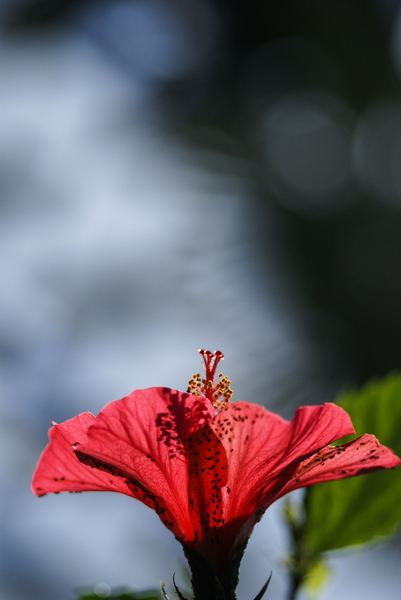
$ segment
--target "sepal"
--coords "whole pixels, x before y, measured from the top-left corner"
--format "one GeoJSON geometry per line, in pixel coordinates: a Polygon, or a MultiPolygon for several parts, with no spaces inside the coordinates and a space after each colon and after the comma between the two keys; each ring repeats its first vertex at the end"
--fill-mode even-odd
{"type": "Polygon", "coordinates": [[[255,600],[261,600],[265,593],[271,580],[272,576],[272,571],[268,579],[257,595],[254,599],[255,600]]]}
{"type": "Polygon", "coordinates": [[[239,567],[248,541],[248,537],[228,559],[223,568],[217,574],[210,564],[199,554],[186,544],[182,544],[191,572],[191,580],[194,596],[194,600],[236,600],[236,596],[235,591],[237,587],[239,579],[239,567]]]}

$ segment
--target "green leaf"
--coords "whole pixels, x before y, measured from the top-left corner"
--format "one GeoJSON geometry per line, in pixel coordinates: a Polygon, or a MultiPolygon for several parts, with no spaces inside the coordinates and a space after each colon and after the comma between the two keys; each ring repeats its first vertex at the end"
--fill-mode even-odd
{"type": "MultiPolygon", "coordinates": [[[[320,484],[308,488],[305,497],[305,518],[303,537],[312,551],[317,554],[326,551],[369,542],[377,536],[388,536],[401,521],[401,469],[395,470],[384,470],[343,480],[320,484]]],[[[342,394],[337,401],[350,415],[358,436],[364,433],[374,434],[382,444],[391,448],[397,455],[401,457],[401,374],[393,373],[381,380],[371,380],[361,390],[342,394]]],[[[354,436],[350,436],[341,441],[347,441],[354,436]]]]}
{"type": "Polygon", "coordinates": [[[97,586],[90,588],[78,590],[77,600],[98,600],[101,598],[106,598],[109,600],[160,600],[160,593],[156,590],[149,590],[138,592],[131,591],[126,588],[120,588],[109,593],[105,594],[96,590],[97,586]]]}

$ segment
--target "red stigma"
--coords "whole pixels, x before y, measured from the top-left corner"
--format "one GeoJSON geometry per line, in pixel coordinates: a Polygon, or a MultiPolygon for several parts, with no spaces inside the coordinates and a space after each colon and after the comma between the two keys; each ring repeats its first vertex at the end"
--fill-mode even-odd
{"type": "Polygon", "coordinates": [[[220,361],[224,359],[224,354],[220,351],[216,351],[213,353],[210,351],[201,349],[198,351],[202,357],[204,361],[206,376],[206,380],[209,381],[214,382],[215,374],[217,366],[220,361]]]}

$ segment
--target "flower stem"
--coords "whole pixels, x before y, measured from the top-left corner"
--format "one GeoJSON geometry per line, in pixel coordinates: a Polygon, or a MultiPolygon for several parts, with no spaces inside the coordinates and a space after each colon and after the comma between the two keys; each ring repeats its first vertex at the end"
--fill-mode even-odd
{"type": "Polygon", "coordinates": [[[288,600],[296,600],[300,586],[302,582],[302,578],[299,577],[293,572],[291,577],[289,593],[288,598],[288,600]]]}
{"type": "Polygon", "coordinates": [[[291,535],[292,547],[291,553],[288,564],[289,564],[290,587],[289,589],[288,600],[295,600],[298,594],[300,588],[304,582],[311,569],[316,563],[318,557],[311,551],[306,542],[304,534],[305,526],[305,515],[299,506],[293,504],[287,499],[284,511],[285,520],[289,526],[291,535]]]}

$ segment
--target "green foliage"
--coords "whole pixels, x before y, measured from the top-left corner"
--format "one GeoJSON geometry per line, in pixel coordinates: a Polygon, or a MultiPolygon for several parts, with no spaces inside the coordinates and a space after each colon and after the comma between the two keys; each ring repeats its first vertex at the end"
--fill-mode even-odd
{"type": "Polygon", "coordinates": [[[156,590],[150,590],[139,592],[130,591],[126,588],[120,588],[109,593],[105,594],[100,591],[95,591],[97,587],[78,591],[77,600],[98,600],[101,598],[106,598],[109,600],[160,600],[161,598],[160,593],[156,590]]]}
{"type": "MultiPolygon", "coordinates": [[[[380,471],[348,479],[315,485],[307,489],[305,500],[305,520],[303,528],[304,541],[315,555],[326,551],[369,542],[377,536],[390,535],[401,521],[401,469],[380,471]]],[[[382,380],[371,380],[359,391],[354,391],[342,394],[337,401],[350,415],[358,436],[364,433],[374,434],[382,444],[392,448],[397,455],[401,457],[401,374],[393,373],[382,380]]],[[[348,441],[352,436],[342,441],[348,441]]]]}
{"type": "Polygon", "coordinates": [[[303,588],[307,590],[309,596],[313,597],[318,596],[322,588],[326,585],[330,578],[331,573],[329,568],[325,562],[323,560],[315,562],[305,576],[302,583],[303,588]]]}

